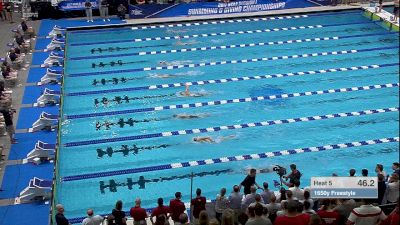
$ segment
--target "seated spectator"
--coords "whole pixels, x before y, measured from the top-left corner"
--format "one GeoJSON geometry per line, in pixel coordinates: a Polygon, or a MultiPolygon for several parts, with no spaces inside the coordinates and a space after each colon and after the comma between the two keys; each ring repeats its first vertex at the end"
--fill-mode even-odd
{"type": "Polygon", "coordinates": [[[254,210],[255,216],[253,219],[246,222],[246,225],[272,225],[272,223],[269,218],[265,218],[263,215],[264,211],[264,207],[260,204],[258,203],[254,206],[254,210]]]}
{"type": "Polygon", "coordinates": [[[146,225],[146,221],[147,215],[146,210],[143,208],[141,208],[141,199],[139,198],[138,197],[135,201],[135,206],[130,209],[130,215],[134,220],[134,225],[146,225]]]}
{"type": "Polygon", "coordinates": [[[89,209],[87,210],[87,214],[88,216],[82,221],[82,225],[102,225],[104,220],[105,219],[101,216],[99,215],[95,215],[94,217],[94,213],[93,209],[89,209]]]}
{"type": "Polygon", "coordinates": [[[336,204],[336,200],[334,200],[324,199],[322,202],[322,208],[316,213],[321,217],[322,223],[324,225],[338,225],[338,224],[340,217],[339,213],[334,210],[335,204],[336,204]]]}
{"type": "Polygon", "coordinates": [[[263,188],[264,190],[261,194],[262,199],[263,197],[263,202],[266,204],[270,203],[270,198],[271,200],[272,195],[275,195],[273,191],[269,190],[269,186],[267,182],[264,182],[263,184],[263,188]]]}
{"type": "Polygon", "coordinates": [[[164,225],[167,220],[168,222],[169,216],[169,208],[163,205],[163,198],[158,198],[157,202],[158,204],[158,206],[152,210],[152,213],[150,219],[151,223],[156,225],[164,225]],[[155,223],[154,224],[153,218],[154,216],[156,219],[155,223]]]}
{"type": "Polygon", "coordinates": [[[242,212],[238,217],[238,223],[241,225],[245,225],[247,222],[249,218],[247,214],[242,212]]]}
{"type": "Polygon", "coordinates": [[[229,209],[225,209],[222,214],[221,223],[221,225],[234,225],[234,214],[233,210],[229,209]]]}
{"type": "Polygon", "coordinates": [[[399,204],[399,199],[398,197],[396,206],[395,208],[389,215],[380,225],[399,225],[400,223],[400,218],[399,220],[400,215],[399,204]]]}
{"type": "MultiPolygon", "coordinates": [[[[204,210],[200,212],[199,217],[199,225],[208,225],[210,221],[209,222],[209,217],[207,212],[208,211],[204,210]]],[[[219,222],[218,223],[219,225],[219,222]]]]}
{"type": "Polygon", "coordinates": [[[121,200],[117,200],[115,208],[112,210],[112,214],[114,219],[114,224],[117,225],[126,225],[126,216],[124,211],[122,210],[123,206],[123,202],[121,200]]]}
{"type": "Polygon", "coordinates": [[[399,176],[397,173],[393,173],[389,179],[389,181],[387,185],[386,192],[383,201],[383,203],[394,203],[396,202],[398,197],[399,197],[399,176]]]}
{"type": "Polygon", "coordinates": [[[310,216],[310,221],[309,225],[323,225],[321,218],[316,214],[314,214],[310,216]]]}
{"type": "Polygon", "coordinates": [[[221,221],[221,219],[223,211],[229,207],[229,200],[226,198],[225,193],[226,195],[226,190],[227,189],[223,188],[220,190],[220,194],[218,194],[216,198],[215,205],[216,218],[220,223],[221,221]]]}
{"type": "Polygon", "coordinates": [[[25,51],[23,52],[29,52],[30,48],[30,43],[26,43],[26,42],[23,37],[18,31],[16,34],[15,40],[19,47],[25,51]]]}
{"type": "Polygon", "coordinates": [[[309,216],[307,220],[303,213],[299,215],[297,212],[297,204],[299,204],[295,201],[288,201],[287,204],[287,211],[286,215],[278,216],[275,221],[274,224],[275,225],[308,225],[309,223],[309,216]]]}
{"type": "Polygon", "coordinates": [[[36,37],[36,33],[33,27],[28,26],[26,22],[26,19],[22,18],[21,21],[21,28],[25,35],[27,35],[31,38],[35,38],[36,37]]]}
{"type": "Polygon", "coordinates": [[[338,199],[337,204],[336,208],[335,206],[335,211],[339,213],[339,224],[345,224],[351,212],[356,206],[356,202],[352,199],[338,199]]]}
{"type": "Polygon", "coordinates": [[[366,199],[361,202],[362,204],[361,206],[353,209],[348,218],[346,225],[375,225],[387,218],[386,217],[386,216],[380,208],[371,204],[372,200],[366,199]]]}
{"type": "Polygon", "coordinates": [[[306,213],[312,215],[317,213],[313,210],[309,201],[304,201],[303,206],[304,208],[303,213],[306,213]]]}
{"type": "Polygon", "coordinates": [[[274,222],[276,217],[277,217],[277,212],[281,209],[281,205],[280,203],[276,203],[276,197],[274,194],[272,197],[271,195],[270,203],[266,205],[266,207],[269,213],[269,220],[270,218],[271,222],[274,222]]]}
{"type": "Polygon", "coordinates": [[[281,209],[278,211],[277,212],[277,216],[282,216],[287,214],[287,209],[288,203],[287,201],[283,201],[279,204],[281,205],[281,209]]]}
{"type": "Polygon", "coordinates": [[[187,209],[186,208],[184,204],[181,200],[181,192],[176,192],[175,195],[175,199],[170,200],[170,206],[169,204],[170,213],[171,217],[174,222],[179,222],[179,218],[180,214],[185,213],[183,212],[187,209]]]}
{"type": "Polygon", "coordinates": [[[299,201],[304,200],[304,190],[300,188],[300,181],[298,180],[294,180],[293,183],[294,187],[290,187],[289,189],[293,194],[293,198],[299,200],[299,201]]]}

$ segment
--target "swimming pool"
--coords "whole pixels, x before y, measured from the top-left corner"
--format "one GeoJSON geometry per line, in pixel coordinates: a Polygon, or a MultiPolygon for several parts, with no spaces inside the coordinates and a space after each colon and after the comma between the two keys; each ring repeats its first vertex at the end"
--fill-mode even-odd
{"type": "MultiPolygon", "coordinates": [[[[110,213],[116,200],[123,199],[125,211],[132,207],[135,197],[141,197],[143,207],[154,207],[156,198],[163,197],[167,202],[177,190],[181,191],[185,202],[190,200],[190,177],[193,176],[194,188],[200,187],[207,198],[213,199],[221,187],[230,188],[242,180],[248,168],[270,169],[277,164],[287,167],[294,162],[303,174],[301,186],[307,186],[311,176],[330,175],[334,172],[345,177],[349,168],[368,168],[373,174],[374,164],[381,163],[387,167],[398,157],[398,126],[398,74],[399,70],[398,35],[363,17],[360,10],[341,12],[184,23],[88,30],[68,31],[67,38],[65,73],[63,85],[62,121],[57,169],[56,203],[65,204],[67,218],[83,217],[87,208],[92,207],[98,213],[110,213]],[[216,143],[194,143],[193,137],[212,137],[216,143]],[[186,82],[190,84],[190,91],[199,97],[182,97],[186,82]]],[[[257,175],[258,183],[279,179],[273,171],[257,175]]]]}

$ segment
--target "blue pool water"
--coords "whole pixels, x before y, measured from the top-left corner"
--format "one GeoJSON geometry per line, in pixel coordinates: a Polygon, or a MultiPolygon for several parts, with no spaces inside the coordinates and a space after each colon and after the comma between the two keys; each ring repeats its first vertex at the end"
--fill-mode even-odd
{"type": "MultiPolygon", "coordinates": [[[[208,159],[368,140],[396,137],[399,130],[398,111],[300,122],[235,129],[209,129],[205,128],[272,121],[385,108],[398,107],[399,87],[370,88],[366,90],[329,92],[328,90],[376,85],[397,84],[399,70],[398,35],[363,17],[362,11],[355,11],[312,14],[300,17],[261,21],[248,21],[132,30],[128,28],[106,29],[83,32],[72,31],[67,34],[65,77],[63,90],[64,94],[62,112],[63,116],[58,163],[57,201],[64,204],[69,218],[84,216],[85,209],[92,207],[98,213],[109,213],[117,199],[124,200],[124,209],[130,209],[136,197],[141,197],[144,208],[154,207],[156,198],[171,199],[175,191],[181,191],[185,202],[190,200],[190,173],[194,175],[194,187],[202,188],[205,197],[213,199],[221,187],[230,188],[242,180],[248,168],[270,168],[277,164],[287,167],[294,162],[303,173],[302,186],[307,186],[311,176],[323,176],[335,173],[345,176],[349,168],[367,168],[373,173],[375,163],[382,163],[389,171],[389,165],[398,158],[399,143],[386,143],[335,150],[274,157],[268,159],[239,161],[172,169],[158,168],[154,171],[134,173],[131,169],[208,159]],[[186,82],[192,82],[190,92],[202,94],[202,97],[184,97],[180,95],[186,82]],[[211,136],[217,143],[194,143],[192,139],[199,136],[211,136]],[[270,96],[294,94],[284,98],[257,100],[258,96],[270,96]],[[221,104],[222,100],[254,98],[249,102],[233,101],[221,104]],[[196,115],[200,118],[180,119],[176,115],[196,115]],[[313,92],[297,98],[295,93],[313,92]],[[202,133],[194,134],[192,129],[201,129],[202,133]],[[247,77],[274,75],[269,77],[247,77]],[[182,36],[179,41],[174,36],[182,36]],[[325,94],[315,93],[324,90],[325,94]]],[[[279,177],[272,172],[257,175],[257,183],[271,182],[279,177]]]]}

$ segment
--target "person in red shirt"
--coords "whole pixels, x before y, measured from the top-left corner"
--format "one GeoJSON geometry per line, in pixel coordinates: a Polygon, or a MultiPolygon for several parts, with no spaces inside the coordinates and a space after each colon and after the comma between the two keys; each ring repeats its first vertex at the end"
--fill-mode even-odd
{"type": "Polygon", "coordinates": [[[169,205],[171,217],[174,222],[179,222],[179,217],[182,212],[183,214],[186,209],[184,204],[181,200],[181,192],[176,192],[175,195],[175,199],[170,200],[170,205],[169,205]]]}
{"type": "Polygon", "coordinates": [[[287,206],[287,211],[286,215],[280,216],[278,216],[274,222],[274,225],[308,225],[309,223],[309,217],[305,218],[304,214],[298,214],[297,211],[298,202],[296,201],[288,201],[287,206]]]}
{"type": "Polygon", "coordinates": [[[400,217],[399,203],[399,199],[398,197],[396,207],[385,220],[382,221],[381,225],[398,225],[400,224],[399,215],[400,217]]]}
{"type": "Polygon", "coordinates": [[[146,225],[146,221],[147,215],[146,210],[143,208],[141,208],[141,199],[139,198],[138,197],[135,201],[135,207],[132,207],[130,210],[130,215],[134,220],[134,225],[146,225]]]}
{"type": "Polygon", "coordinates": [[[191,203],[194,220],[194,224],[198,224],[199,215],[202,210],[206,210],[205,206],[206,204],[206,198],[202,196],[201,195],[201,189],[198,188],[196,191],[196,198],[194,199],[192,199],[191,203]]]}
{"type": "Polygon", "coordinates": [[[152,223],[152,224],[159,225],[164,225],[167,220],[168,222],[169,216],[169,209],[168,207],[163,205],[163,198],[158,198],[157,203],[158,203],[158,207],[154,208],[151,215],[150,219],[152,223]],[[156,217],[156,221],[154,224],[153,217],[156,217]]]}
{"type": "Polygon", "coordinates": [[[317,214],[321,217],[323,225],[338,225],[339,219],[340,221],[340,217],[339,213],[334,210],[334,209],[336,205],[336,200],[334,200],[324,199],[322,202],[323,207],[319,210],[318,210],[317,214]]]}

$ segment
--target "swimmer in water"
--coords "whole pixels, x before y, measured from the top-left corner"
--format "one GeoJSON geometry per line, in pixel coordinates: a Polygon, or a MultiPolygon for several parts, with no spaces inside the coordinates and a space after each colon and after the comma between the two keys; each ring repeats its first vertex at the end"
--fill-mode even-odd
{"type": "Polygon", "coordinates": [[[199,137],[195,137],[192,139],[194,142],[201,143],[219,143],[225,140],[232,139],[233,139],[237,136],[233,135],[230,135],[225,137],[221,136],[223,137],[219,137],[215,139],[213,139],[213,138],[209,136],[199,137]]]}
{"type": "Polygon", "coordinates": [[[198,93],[191,93],[189,89],[189,85],[187,82],[185,85],[185,91],[179,93],[181,96],[186,97],[201,97],[205,95],[201,93],[196,92],[198,93]]]}
{"type": "Polygon", "coordinates": [[[151,75],[150,77],[157,78],[167,78],[176,77],[176,75],[170,74],[153,74],[155,75],[151,75]]]}
{"type": "Polygon", "coordinates": [[[166,61],[159,61],[159,63],[158,64],[162,66],[168,66],[171,64],[166,61]]]}
{"type": "Polygon", "coordinates": [[[181,114],[177,114],[173,115],[174,118],[181,119],[192,119],[203,118],[208,116],[208,114],[187,114],[183,113],[181,114]]]}

